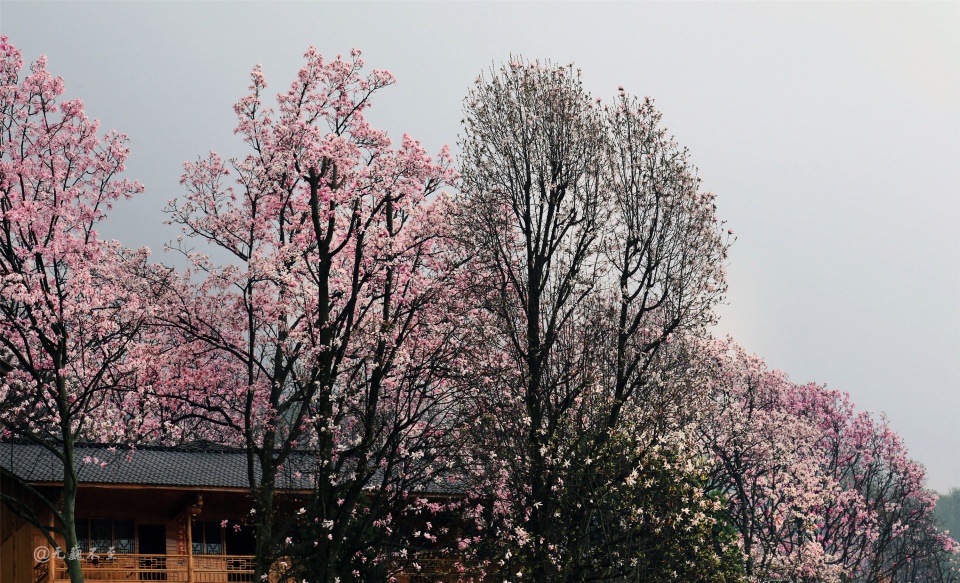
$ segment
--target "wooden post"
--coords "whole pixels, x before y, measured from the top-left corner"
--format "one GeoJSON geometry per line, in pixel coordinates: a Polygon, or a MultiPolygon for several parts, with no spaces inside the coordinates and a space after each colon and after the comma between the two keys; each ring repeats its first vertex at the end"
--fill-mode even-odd
{"type": "MultiPolygon", "coordinates": [[[[55,583],[56,572],[58,564],[57,565],[56,548],[50,548],[47,577],[48,579],[48,583],[55,583]]],[[[54,520],[54,516],[52,512],[48,511],[48,523],[51,528],[55,526],[54,520]]],[[[56,536],[54,536],[55,540],[56,536]]]]}
{"type": "Polygon", "coordinates": [[[187,539],[187,579],[188,583],[194,583],[194,567],[192,547],[192,533],[193,513],[188,511],[187,514],[187,525],[186,529],[187,539]]]}

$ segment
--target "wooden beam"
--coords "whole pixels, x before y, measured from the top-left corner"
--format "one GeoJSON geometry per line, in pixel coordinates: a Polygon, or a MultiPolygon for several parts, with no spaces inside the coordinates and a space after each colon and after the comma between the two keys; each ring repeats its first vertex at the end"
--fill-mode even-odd
{"type": "MultiPolygon", "coordinates": [[[[217,487],[195,486],[184,486],[157,484],[129,484],[80,482],[77,488],[86,489],[100,488],[109,489],[148,490],[163,490],[201,492],[226,492],[249,493],[250,489],[246,487],[217,487]]],[[[312,489],[277,489],[277,494],[286,495],[305,495],[314,493],[312,489]]],[[[28,483],[34,487],[62,487],[63,483],[54,481],[32,481],[28,483]]]]}

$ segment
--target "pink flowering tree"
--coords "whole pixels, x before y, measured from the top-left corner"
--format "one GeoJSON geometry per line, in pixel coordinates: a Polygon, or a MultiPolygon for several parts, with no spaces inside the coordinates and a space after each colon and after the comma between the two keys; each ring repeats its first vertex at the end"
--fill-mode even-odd
{"type": "Polygon", "coordinates": [[[768,370],[761,360],[728,341],[707,343],[704,358],[713,365],[711,396],[713,400],[699,429],[705,454],[714,460],[710,489],[721,494],[726,501],[727,520],[740,532],[747,577],[751,580],[800,580],[839,581],[844,570],[837,559],[824,550],[822,543],[814,534],[823,521],[824,508],[833,501],[836,484],[822,472],[816,446],[819,432],[814,425],[786,408],[793,387],[781,372],[768,370]]]}
{"type": "Polygon", "coordinates": [[[715,460],[709,488],[724,495],[728,520],[740,533],[748,578],[759,580],[824,581],[954,581],[956,576],[944,567],[946,557],[957,548],[956,543],[933,525],[934,495],[923,487],[923,468],[909,460],[900,438],[883,422],[876,422],[868,413],[855,413],[848,395],[813,384],[795,385],[781,372],[768,370],[763,361],[728,341],[708,343],[702,357],[713,370],[709,415],[698,425],[705,454],[715,460]]]}
{"type": "Polygon", "coordinates": [[[924,487],[925,470],[910,458],[901,438],[891,429],[885,419],[876,420],[867,412],[856,413],[848,395],[813,384],[803,386],[795,385],[786,406],[790,412],[813,423],[817,430],[816,452],[823,472],[838,486],[838,493],[823,509],[823,519],[816,532],[819,542],[856,578],[867,580],[911,581],[919,579],[931,581],[954,581],[958,576],[944,567],[950,554],[958,550],[957,542],[936,527],[934,516],[936,495],[924,487]]]}
{"type": "Polygon", "coordinates": [[[463,353],[448,283],[456,268],[447,249],[448,202],[439,189],[454,178],[445,149],[435,161],[408,135],[395,148],[385,133],[372,127],[363,116],[374,94],[395,81],[386,71],[364,72],[359,52],[327,61],[311,47],[291,88],[277,96],[276,110],[264,102],[266,83],[258,66],[253,72],[249,95],[236,104],[237,131],[249,149],[248,156],[228,161],[215,154],[187,166],[182,180],[188,194],[170,202],[166,212],[186,235],[179,247],[193,262],[176,300],[159,321],[179,337],[181,359],[162,399],[183,400],[182,412],[199,411],[227,438],[247,448],[257,544],[256,579],[266,575],[279,549],[295,558],[288,574],[318,582],[387,576],[407,552],[407,542],[395,540],[399,516],[425,507],[414,494],[444,475],[456,437],[460,410],[447,374],[463,353]],[[288,537],[275,512],[277,475],[285,466],[311,482],[315,495],[304,505],[297,537],[288,537]],[[314,452],[309,466],[292,468],[298,450],[314,452]],[[211,257],[187,248],[195,240],[212,244],[211,257]],[[378,540],[390,541],[397,554],[379,551],[378,540]]]}
{"type": "MultiPolygon", "coordinates": [[[[14,439],[38,445],[60,460],[64,469],[60,501],[44,495],[4,468],[3,478],[17,484],[21,491],[40,500],[55,518],[53,526],[41,520],[22,499],[4,493],[5,506],[35,524],[57,548],[65,542],[65,556],[77,546],[74,517],[78,480],[84,460],[74,458],[77,440],[128,441],[145,431],[142,417],[131,415],[139,388],[152,382],[141,371],[145,326],[150,314],[150,301],[164,277],[146,264],[146,251],[132,252],[99,239],[96,228],[113,201],[142,192],[141,184],[120,178],[128,152],[125,136],[114,132],[98,137],[98,123],[87,118],[81,100],[63,100],[63,81],[46,70],[43,56],[24,72],[21,53],[4,38],[0,42],[0,353],[12,368],[0,381],[0,439],[14,439]]],[[[72,583],[83,581],[79,562],[74,555],[66,561],[72,583]]]]}
{"type": "Polygon", "coordinates": [[[497,542],[495,567],[536,580],[578,580],[589,575],[600,579],[639,576],[641,537],[633,536],[628,499],[646,494],[626,487],[616,503],[607,494],[655,451],[679,426],[651,405],[658,402],[676,412],[683,390],[668,377],[683,362],[668,347],[686,335],[699,335],[713,319],[712,306],[723,295],[723,263],[728,243],[714,215],[713,196],[703,193],[685,152],[669,138],[652,103],[621,93],[610,107],[601,107],[582,87],[578,72],[568,67],[517,60],[479,79],[466,100],[457,234],[471,263],[462,285],[474,305],[467,321],[475,342],[467,378],[472,379],[474,422],[471,465],[479,498],[489,502],[476,516],[497,542]]]}

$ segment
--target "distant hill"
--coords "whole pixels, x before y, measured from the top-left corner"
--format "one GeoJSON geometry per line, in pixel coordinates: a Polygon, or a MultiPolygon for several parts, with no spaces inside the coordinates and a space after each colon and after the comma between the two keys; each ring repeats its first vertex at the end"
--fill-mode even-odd
{"type": "Polygon", "coordinates": [[[936,505],[935,513],[938,521],[943,529],[948,530],[955,540],[960,540],[960,488],[952,488],[949,493],[941,495],[936,505]]]}

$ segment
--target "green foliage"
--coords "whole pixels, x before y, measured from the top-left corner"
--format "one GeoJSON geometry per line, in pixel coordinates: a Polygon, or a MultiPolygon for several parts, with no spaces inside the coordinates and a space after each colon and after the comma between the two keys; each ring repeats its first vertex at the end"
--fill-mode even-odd
{"type": "Polygon", "coordinates": [[[287,514],[292,517],[285,529],[291,534],[281,554],[290,558],[289,570],[285,575],[293,581],[352,581],[358,579],[364,581],[387,581],[403,562],[402,557],[394,552],[399,551],[402,539],[396,529],[383,529],[374,527],[369,518],[378,502],[367,493],[361,493],[351,518],[346,524],[335,526],[323,517],[333,516],[336,501],[329,501],[325,504],[319,495],[304,501],[304,512],[294,511],[287,514]]]}
{"type": "Polygon", "coordinates": [[[588,479],[605,482],[590,489],[599,495],[593,500],[572,499],[558,510],[568,516],[580,516],[589,526],[575,531],[588,533],[585,538],[570,542],[579,548],[563,555],[568,559],[561,567],[567,581],[588,581],[592,580],[662,582],[682,581],[728,583],[744,580],[744,568],[737,531],[722,519],[723,500],[705,491],[706,477],[697,467],[697,459],[676,445],[659,446],[637,453],[637,444],[632,438],[614,439],[609,446],[621,450],[618,455],[603,456],[596,461],[588,479]]]}
{"type": "MultiPolygon", "coordinates": [[[[658,582],[678,581],[730,583],[744,580],[744,567],[736,531],[721,518],[722,501],[704,492],[705,477],[683,469],[683,457],[672,452],[652,454],[646,457],[643,469],[637,476],[637,487],[626,501],[633,509],[647,509],[648,519],[635,523],[631,534],[636,564],[627,580],[658,582]]],[[[626,513],[632,509],[624,507],[619,512],[626,513]]]]}

